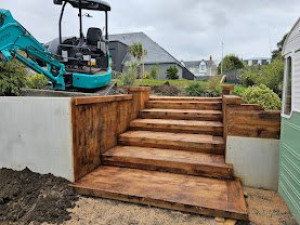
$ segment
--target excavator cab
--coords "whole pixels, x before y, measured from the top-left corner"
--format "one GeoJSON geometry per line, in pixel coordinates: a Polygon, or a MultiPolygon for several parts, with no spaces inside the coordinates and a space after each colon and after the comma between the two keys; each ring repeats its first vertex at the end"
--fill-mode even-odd
{"type": "Polygon", "coordinates": [[[90,92],[94,90],[108,85],[111,81],[111,76],[112,72],[111,65],[111,56],[108,50],[108,13],[111,9],[108,3],[98,0],[54,0],[54,4],[62,5],[61,15],[59,21],[59,38],[45,45],[43,45],[34,38],[19,22],[15,20],[10,11],[5,9],[0,9],[0,61],[10,62],[14,58],[38,73],[45,75],[52,83],[54,90],[69,90],[78,89],[90,92]],[[63,38],[61,26],[65,8],[67,4],[78,9],[79,22],[80,24],[79,37],[63,38]],[[101,29],[93,27],[88,29],[86,36],[83,34],[82,23],[82,10],[92,10],[105,12],[105,37],[101,29]]]}
{"type": "MultiPolygon", "coordinates": [[[[108,13],[111,9],[109,4],[100,0],[53,0],[54,4],[62,6],[59,22],[59,37],[48,44],[48,49],[52,54],[56,55],[58,60],[65,65],[66,71],[74,74],[72,82],[77,81],[78,84],[85,80],[94,80],[89,84],[89,89],[93,88],[97,88],[104,85],[100,83],[97,84],[98,79],[95,79],[95,76],[106,74],[110,71],[111,75],[110,60],[110,55],[108,49],[108,13]],[[69,4],[74,8],[78,9],[79,27],[79,37],[63,37],[62,32],[62,24],[65,8],[69,4]],[[90,10],[104,12],[105,14],[105,36],[101,29],[96,27],[92,27],[88,29],[86,35],[83,32],[83,23],[82,19],[84,15],[82,10],[90,10]],[[90,79],[86,79],[89,77],[81,77],[80,74],[91,75],[90,79]]],[[[87,83],[83,82],[81,88],[86,88],[87,83]]]]}

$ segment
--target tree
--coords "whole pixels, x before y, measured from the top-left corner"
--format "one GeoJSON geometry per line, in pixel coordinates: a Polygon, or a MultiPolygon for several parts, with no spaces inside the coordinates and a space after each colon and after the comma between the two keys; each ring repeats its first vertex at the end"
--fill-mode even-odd
{"type": "Polygon", "coordinates": [[[241,78],[245,86],[250,86],[263,84],[265,85],[269,88],[273,90],[274,92],[280,96],[281,96],[282,89],[283,83],[284,65],[284,61],[283,61],[281,56],[277,56],[271,63],[267,65],[257,66],[253,66],[244,68],[241,72],[242,75],[241,78]]]}
{"type": "Polygon", "coordinates": [[[15,60],[12,61],[8,63],[2,62],[0,64],[0,96],[11,96],[20,95],[20,89],[25,86],[27,72],[25,68],[22,64],[15,60]]]}
{"type": "Polygon", "coordinates": [[[281,40],[281,42],[280,40],[277,44],[277,49],[273,51],[272,52],[272,60],[273,60],[280,56],[280,57],[282,56],[281,53],[282,52],[284,43],[288,35],[288,33],[286,33],[281,40]]]}
{"type": "MultiPolygon", "coordinates": [[[[232,54],[224,57],[223,62],[223,72],[231,71],[234,70],[244,68],[244,64],[241,59],[240,59],[236,56],[232,54]]],[[[221,70],[222,62],[220,62],[218,66],[218,73],[221,74],[221,70]]]]}
{"type": "Polygon", "coordinates": [[[144,69],[144,56],[147,55],[147,51],[143,48],[143,46],[141,42],[136,42],[138,43],[133,43],[133,44],[129,46],[129,51],[131,55],[135,58],[137,65],[138,63],[137,72],[137,78],[140,79],[142,78],[142,70],[141,65],[144,69]]]}
{"type": "Polygon", "coordinates": [[[176,66],[170,66],[166,71],[166,75],[169,80],[179,79],[178,72],[178,70],[176,66]]]}

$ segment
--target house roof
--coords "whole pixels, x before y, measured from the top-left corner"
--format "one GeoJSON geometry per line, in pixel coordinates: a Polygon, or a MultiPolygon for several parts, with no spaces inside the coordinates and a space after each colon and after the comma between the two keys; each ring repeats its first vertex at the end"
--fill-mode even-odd
{"type": "Polygon", "coordinates": [[[197,67],[201,64],[200,63],[204,61],[206,64],[207,65],[211,66],[215,66],[215,65],[214,61],[208,60],[206,60],[202,59],[204,60],[194,61],[185,61],[183,62],[186,68],[187,67],[189,68],[193,67],[197,67]]]}
{"type": "MultiPolygon", "coordinates": [[[[158,64],[169,63],[175,63],[181,66],[182,66],[180,62],[167,51],[154,41],[148,36],[144,33],[142,32],[138,32],[136,33],[128,33],[109,35],[109,41],[118,41],[125,44],[129,46],[130,45],[137,42],[141,42],[143,46],[147,52],[147,54],[144,58],[144,63],[147,64],[155,64],[160,63],[158,64]]],[[[132,61],[133,57],[129,54],[127,54],[123,61],[124,62],[128,61],[132,61]]]]}

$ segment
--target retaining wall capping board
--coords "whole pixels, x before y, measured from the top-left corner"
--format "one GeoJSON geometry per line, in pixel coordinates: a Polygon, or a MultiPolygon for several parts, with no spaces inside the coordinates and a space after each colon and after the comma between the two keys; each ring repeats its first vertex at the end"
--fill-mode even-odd
{"type": "Polygon", "coordinates": [[[132,95],[128,94],[129,95],[118,95],[106,96],[102,96],[84,97],[74,97],[74,104],[77,105],[92,104],[103,103],[116,102],[121,101],[132,100],[132,95]]]}

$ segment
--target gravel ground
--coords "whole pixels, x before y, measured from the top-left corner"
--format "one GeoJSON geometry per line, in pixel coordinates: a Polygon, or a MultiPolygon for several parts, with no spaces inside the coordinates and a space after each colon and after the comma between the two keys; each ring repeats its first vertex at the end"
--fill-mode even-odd
{"type": "MultiPolygon", "coordinates": [[[[117,201],[108,200],[93,198],[80,197],[75,208],[71,210],[72,219],[62,224],[73,225],[77,224],[82,225],[88,224],[111,225],[219,225],[224,223],[219,223],[213,218],[167,210],[125,203],[117,201]]],[[[289,212],[287,206],[277,192],[245,187],[244,190],[247,196],[247,201],[249,208],[249,214],[250,222],[241,222],[237,224],[244,225],[298,225],[289,212]]]]}
{"type": "MultiPolygon", "coordinates": [[[[94,224],[98,225],[218,225],[223,224],[213,218],[167,210],[116,201],[97,198],[78,197],[74,192],[72,188],[68,187],[68,183],[66,180],[49,175],[42,175],[33,173],[27,169],[20,172],[2,169],[0,173],[0,225],[10,225],[28,224],[33,225],[38,224],[42,224],[46,225],[50,224],[79,225],[94,224]]],[[[250,222],[239,222],[238,225],[297,225],[279,194],[275,192],[245,187],[244,190],[246,194],[249,208],[249,216],[250,222]]]]}

